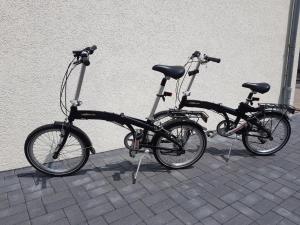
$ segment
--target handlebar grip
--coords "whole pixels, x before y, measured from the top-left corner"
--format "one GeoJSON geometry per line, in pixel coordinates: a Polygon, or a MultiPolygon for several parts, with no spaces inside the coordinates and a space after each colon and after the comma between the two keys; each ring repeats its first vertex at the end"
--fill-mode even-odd
{"type": "Polygon", "coordinates": [[[221,59],[220,58],[216,58],[207,56],[203,57],[205,58],[205,60],[214,62],[219,63],[221,62],[221,59]]]}
{"type": "Polygon", "coordinates": [[[89,48],[93,51],[94,51],[98,48],[96,47],[98,46],[94,45],[89,48]]]}
{"type": "Polygon", "coordinates": [[[201,53],[199,51],[195,51],[190,58],[191,59],[196,58],[194,57],[199,57],[201,53]]]}

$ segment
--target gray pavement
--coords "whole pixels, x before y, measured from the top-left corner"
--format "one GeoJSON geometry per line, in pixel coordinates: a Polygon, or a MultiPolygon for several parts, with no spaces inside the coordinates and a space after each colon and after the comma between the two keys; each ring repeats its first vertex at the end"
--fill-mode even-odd
{"type": "Polygon", "coordinates": [[[227,156],[230,143],[223,143],[213,140],[209,142],[207,151],[201,159],[191,168],[182,170],[167,170],[159,165],[154,159],[148,159],[143,163],[136,184],[132,184],[132,175],[137,165],[137,159],[132,160],[125,149],[121,149],[98,154],[91,156],[86,166],[76,175],[62,178],[48,177],[38,173],[30,167],[8,171],[0,172],[0,224],[7,225],[17,224],[21,225],[62,225],[69,224],[92,225],[101,224],[140,225],[149,224],[158,225],[163,224],[178,225],[182,224],[209,225],[225,224],[230,225],[245,225],[250,224],[273,225],[277,224],[284,225],[300,224],[300,114],[296,114],[292,122],[292,136],[288,144],[284,149],[272,156],[260,157],[249,154],[240,143],[233,142],[233,147],[229,162],[227,156]]]}

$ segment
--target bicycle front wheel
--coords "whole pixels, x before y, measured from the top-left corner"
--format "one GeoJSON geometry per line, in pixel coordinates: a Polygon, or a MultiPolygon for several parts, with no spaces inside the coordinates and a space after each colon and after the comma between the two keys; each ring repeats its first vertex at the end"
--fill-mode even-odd
{"type": "Polygon", "coordinates": [[[152,143],[155,147],[153,152],[155,157],[157,161],[166,167],[173,169],[177,169],[189,167],[198,161],[201,157],[205,151],[207,142],[206,137],[201,126],[193,121],[189,120],[170,120],[164,124],[164,129],[168,130],[171,134],[175,136],[178,141],[182,144],[183,148],[183,153],[178,154],[179,149],[177,145],[158,134],[153,137],[152,143]]]}
{"type": "Polygon", "coordinates": [[[272,139],[267,138],[267,134],[259,129],[254,125],[249,129],[246,130],[242,135],[243,143],[247,150],[257,155],[270,155],[282,149],[288,141],[290,137],[291,131],[290,123],[286,117],[280,113],[268,112],[257,116],[262,125],[266,128],[271,131],[272,139]]]}
{"type": "Polygon", "coordinates": [[[91,147],[89,143],[85,138],[83,134],[73,127],[71,127],[70,133],[66,142],[59,155],[56,159],[53,158],[53,154],[56,150],[57,147],[60,142],[62,129],[62,125],[56,124],[49,124],[40,127],[36,129],[27,137],[24,148],[25,154],[28,161],[31,165],[39,171],[46,174],[56,176],[61,176],[70,175],[76,172],[85,165],[89,157],[89,148],[91,147]]]}

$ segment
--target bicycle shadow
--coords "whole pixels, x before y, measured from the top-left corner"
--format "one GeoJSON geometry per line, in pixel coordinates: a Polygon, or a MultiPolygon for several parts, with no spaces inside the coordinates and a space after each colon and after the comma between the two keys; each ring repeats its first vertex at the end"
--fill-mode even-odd
{"type": "Polygon", "coordinates": [[[227,164],[230,160],[230,158],[234,160],[238,160],[238,159],[247,157],[256,158],[255,155],[249,152],[245,149],[239,148],[234,148],[230,150],[231,149],[225,148],[220,148],[210,147],[206,149],[206,151],[207,153],[213,156],[218,157],[225,161],[227,164]]]}
{"type": "MultiPolygon", "coordinates": [[[[69,179],[69,177],[77,177],[86,175],[89,176],[91,172],[95,176],[99,175],[99,177],[107,178],[113,181],[120,181],[124,180],[128,181],[128,179],[132,179],[132,183],[135,183],[134,177],[137,167],[137,163],[132,162],[125,159],[123,161],[111,163],[106,163],[102,165],[95,165],[91,162],[90,162],[78,172],[70,176],[58,177],[53,176],[44,174],[38,171],[20,172],[17,176],[21,178],[24,177],[32,178],[35,184],[30,188],[39,190],[46,189],[51,187],[50,180],[65,179],[69,179]]],[[[155,173],[170,173],[170,170],[162,166],[156,162],[146,162],[141,165],[139,171],[139,176],[143,179],[155,175],[155,173]],[[154,173],[147,176],[143,173],[154,173]]]]}

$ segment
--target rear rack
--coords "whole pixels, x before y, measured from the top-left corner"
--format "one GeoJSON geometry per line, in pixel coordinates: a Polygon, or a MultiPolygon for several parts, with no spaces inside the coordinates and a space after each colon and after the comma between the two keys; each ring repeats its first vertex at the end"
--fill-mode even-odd
{"type": "Polygon", "coordinates": [[[284,104],[265,103],[258,103],[259,107],[263,110],[270,111],[280,111],[280,112],[285,114],[288,113],[294,114],[296,110],[297,109],[293,106],[284,104]]]}

